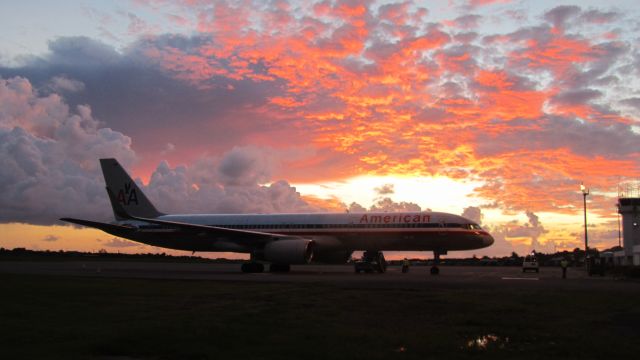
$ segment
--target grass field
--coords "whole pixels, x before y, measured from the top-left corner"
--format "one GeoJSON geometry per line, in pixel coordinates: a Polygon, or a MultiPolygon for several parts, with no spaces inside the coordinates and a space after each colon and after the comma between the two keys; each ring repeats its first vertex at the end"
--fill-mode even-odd
{"type": "Polygon", "coordinates": [[[2,359],[60,358],[133,359],[267,359],[500,358],[600,358],[618,356],[635,357],[640,349],[637,339],[640,334],[639,286],[623,292],[555,289],[551,291],[538,287],[468,287],[452,288],[436,287],[408,290],[386,289],[353,289],[325,284],[244,283],[186,280],[149,280],[12,275],[0,274],[0,351],[2,359]]]}

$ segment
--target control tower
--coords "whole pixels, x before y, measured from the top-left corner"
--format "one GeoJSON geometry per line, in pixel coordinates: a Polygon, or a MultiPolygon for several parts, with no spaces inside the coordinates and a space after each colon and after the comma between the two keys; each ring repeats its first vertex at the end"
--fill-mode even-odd
{"type": "Polygon", "coordinates": [[[640,265],[640,181],[634,182],[627,182],[619,186],[618,197],[618,211],[622,217],[623,247],[624,258],[621,261],[623,265],[640,265]]]}

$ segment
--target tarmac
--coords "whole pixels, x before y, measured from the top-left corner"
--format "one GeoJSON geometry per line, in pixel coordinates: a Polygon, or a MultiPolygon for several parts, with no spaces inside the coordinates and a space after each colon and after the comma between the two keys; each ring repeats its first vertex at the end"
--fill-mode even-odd
{"type": "Polygon", "coordinates": [[[124,261],[103,261],[99,260],[79,261],[0,261],[0,274],[23,274],[57,276],[79,276],[86,277],[191,280],[312,284],[322,284],[349,287],[384,288],[462,287],[469,288],[503,286],[515,287],[566,288],[590,289],[608,291],[640,290],[640,282],[620,279],[609,276],[588,276],[583,268],[568,268],[567,279],[562,279],[560,267],[541,267],[539,273],[531,272],[523,273],[521,267],[497,266],[440,266],[440,275],[431,275],[428,266],[412,266],[407,274],[402,274],[400,266],[389,266],[386,273],[355,273],[352,265],[304,265],[292,266],[290,273],[241,273],[239,264],[124,261]]]}

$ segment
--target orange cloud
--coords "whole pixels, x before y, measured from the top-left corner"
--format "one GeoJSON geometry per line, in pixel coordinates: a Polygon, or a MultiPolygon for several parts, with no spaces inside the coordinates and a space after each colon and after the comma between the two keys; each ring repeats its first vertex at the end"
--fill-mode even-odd
{"type": "MultiPolygon", "coordinates": [[[[633,150],[606,151],[605,147],[595,153],[579,154],[583,144],[620,141],[609,127],[623,124],[624,139],[631,144],[635,136],[628,126],[638,121],[632,116],[594,103],[611,92],[598,85],[610,81],[601,77],[622,67],[606,64],[618,61],[612,54],[626,53],[628,45],[600,43],[602,36],[591,38],[579,35],[568,21],[553,29],[546,22],[516,29],[508,34],[475,34],[464,36],[431,20],[430,24],[415,21],[431,15],[424,9],[416,9],[409,3],[383,5],[375,9],[369,1],[338,2],[322,1],[307,9],[288,5],[253,10],[242,2],[230,5],[220,1],[213,12],[198,7],[199,36],[191,48],[152,46],[146,53],[174,77],[200,86],[215,86],[218,78],[263,86],[267,82],[271,91],[262,104],[244,112],[246,121],[233,126],[255,127],[253,116],[266,118],[271,126],[278,127],[278,139],[269,138],[276,133],[245,135],[244,139],[279,148],[287,146],[280,139],[313,145],[318,154],[290,162],[289,167],[306,173],[298,178],[332,179],[359,173],[392,174],[443,175],[458,179],[472,178],[485,183],[475,194],[506,209],[573,212],[571,196],[578,179],[591,179],[595,187],[610,188],[615,176],[638,176],[638,166],[633,150]],[[565,119],[586,122],[596,127],[562,132],[561,125],[574,126],[565,119]],[[346,159],[333,169],[330,164],[342,155],[346,159]],[[487,137],[496,144],[487,146],[487,137]],[[578,135],[585,137],[576,145],[578,135]]],[[[482,16],[456,18],[461,25],[475,28],[482,16]]],[[[574,8],[572,17],[614,17],[603,13],[591,13],[574,8]]],[[[486,0],[468,2],[473,6],[507,2],[486,0]]],[[[589,22],[594,26],[605,26],[607,22],[589,22]]],[[[607,27],[597,33],[611,33],[607,27]]]]}

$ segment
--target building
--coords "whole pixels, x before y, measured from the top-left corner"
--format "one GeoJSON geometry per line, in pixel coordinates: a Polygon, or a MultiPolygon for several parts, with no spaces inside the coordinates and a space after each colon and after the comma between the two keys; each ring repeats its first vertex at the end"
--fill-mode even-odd
{"type": "Polygon", "coordinates": [[[631,265],[640,266],[640,182],[631,182],[620,186],[617,205],[618,211],[622,218],[621,225],[623,240],[623,250],[615,252],[615,262],[619,265],[631,265]]]}

